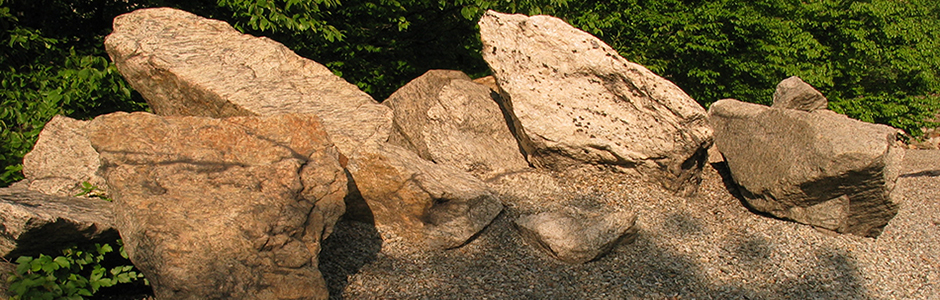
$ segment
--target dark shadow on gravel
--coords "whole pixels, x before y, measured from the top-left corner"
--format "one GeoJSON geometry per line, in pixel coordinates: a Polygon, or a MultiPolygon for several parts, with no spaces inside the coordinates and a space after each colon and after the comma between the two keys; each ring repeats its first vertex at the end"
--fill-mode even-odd
{"type": "Polygon", "coordinates": [[[726,162],[720,162],[718,163],[711,163],[711,165],[719,174],[725,187],[731,195],[738,199],[740,203],[752,213],[765,217],[777,219],[774,216],[767,213],[756,210],[747,202],[744,193],[748,192],[742,189],[735,183],[728,166],[726,162]]]}
{"type": "Polygon", "coordinates": [[[729,168],[726,162],[720,162],[716,163],[710,163],[711,167],[715,169],[722,179],[723,184],[730,194],[736,198],[743,201],[743,197],[740,192],[739,188],[735,182],[732,176],[729,168]]]}
{"type": "MultiPolygon", "coordinates": [[[[618,246],[613,252],[595,261],[579,265],[564,264],[527,245],[512,227],[510,214],[501,214],[474,242],[457,249],[432,252],[417,261],[381,256],[368,266],[365,274],[357,275],[356,284],[345,291],[347,299],[869,299],[853,258],[845,253],[822,249],[815,259],[811,258],[804,262],[809,265],[801,269],[811,271],[776,283],[751,284],[753,278],[722,282],[716,286],[708,276],[720,270],[706,272],[701,264],[678,250],[660,247],[654,234],[640,226],[637,238],[631,243],[618,246]]],[[[743,270],[764,269],[758,276],[773,277],[778,270],[766,264],[772,264],[773,241],[753,236],[743,236],[720,263],[739,273],[743,270]]],[[[328,264],[341,265],[343,257],[354,249],[340,250],[334,243],[320,259],[328,264]]],[[[678,216],[666,224],[677,225],[696,236],[695,226],[678,216]]],[[[336,284],[337,275],[328,275],[333,299],[341,299],[342,284],[336,284]]],[[[356,265],[345,269],[351,271],[362,266],[356,265]]]]}
{"type": "Polygon", "coordinates": [[[361,268],[375,261],[378,254],[381,250],[383,241],[375,226],[374,217],[371,209],[362,196],[352,175],[346,170],[348,193],[345,198],[346,211],[339,222],[337,222],[331,235],[322,242],[319,257],[319,268],[325,280],[331,299],[343,299],[343,292],[349,284],[348,277],[360,272],[361,268]]]}
{"type": "Polygon", "coordinates": [[[702,234],[704,226],[701,220],[692,218],[689,216],[682,214],[677,214],[673,213],[666,217],[665,223],[667,227],[675,229],[682,233],[687,235],[702,234]]]}
{"type": "Polygon", "coordinates": [[[899,177],[905,178],[914,177],[936,177],[940,176],[940,170],[926,170],[926,171],[904,174],[900,175],[899,177]]]}
{"type": "Polygon", "coordinates": [[[814,272],[803,274],[797,279],[789,280],[778,286],[776,291],[779,298],[790,299],[796,299],[803,298],[807,295],[813,295],[813,299],[876,299],[867,293],[860,279],[860,275],[855,259],[842,250],[828,249],[821,249],[816,256],[814,272]]]}
{"type": "Polygon", "coordinates": [[[348,277],[358,273],[362,267],[375,261],[383,242],[374,225],[362,222],[349,220],[342,220],[335,225],[332,235],[322,242],[319,258],[319,268],[326,282],[329,293],[331,299],[343,299],[343,292],[348,284],[348,277]]]}

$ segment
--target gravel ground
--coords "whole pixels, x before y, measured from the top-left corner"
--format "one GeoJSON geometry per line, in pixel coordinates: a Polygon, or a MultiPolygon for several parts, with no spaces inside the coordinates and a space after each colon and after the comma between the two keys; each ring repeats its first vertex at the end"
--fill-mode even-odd
{"type": "Polygon", "coordinates": [[[723,163],[706,165],[702,185],[696,196],[677,197],[637,181],[625,174],[606,173],[601,177],[584,172],[559,181],[559,186],[575,198],[588,198],[637,213],[639,230],[634,241],[620,245],[607,255],[583,265],[570,265],[558,262],[526,244],[511,226],[512,220],[524,205],[512,205],[470,243],[457,249],[434,251],[419,251],[392,235],[382,236],[373,225],[348,221],[339,222],[334,233],[325,243],[320,257],[322,270],[329,286],[332,299],[940,299],[940,151],[907,150],[905,168],[895,192],[901,202],[900,211],[877,239],[835,234],[754,213],[748,210],[729,187],[726,169],[723,163]]]}

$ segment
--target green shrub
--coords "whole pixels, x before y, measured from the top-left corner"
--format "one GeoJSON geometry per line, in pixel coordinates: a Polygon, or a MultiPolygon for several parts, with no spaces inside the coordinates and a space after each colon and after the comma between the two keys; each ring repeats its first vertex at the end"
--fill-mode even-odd
{"type": "Polygon", "coordinates": [[[96,15],[68,2],[37,2],[0,0],[0,81],[0,167],[0,187],[22,179],[22,158],[34,145],[42,128],[53,117],[59,114],[82,119],[116,111],[134,111],[145,110],[146,106],[140,96],[135,94],[109,61],[100,43],[106,30],[85,27],[96,15]]]}
{"type": "MultiPolygon", "coordinates": [[[[29,256],[21,256],[15,261],[17,264],[15,272],[9,279],[9,290],[13,295],[11,300],[45,299],[52,300],[66,299],[71,300],[92,296],[102,288],[116,285],[141,281],[145,284],[149,284],[142,274],[134,270],[133,265],[121,265],[108,268],[105,260],[114,260],[113,255],[107,255],[113,252],[113,248],[108,244],[95,244],[93,248],[72,247],[62,251],[63,255],[54,257],[43,254],[36,258],[29,256]]],[[[127,256],[119,239],[118,242],[120,255],[126,260],[127,256]]]]}
{"type": "Polygon", "coordinates": [[[940,94],[940,49],[940,2],[933,0],[865,0],[861,1],[819,0],[810,1],[790,0],[737,1],[729,0],[691,1],[675,0],[614,0],[573,2],[560,15],[575,25],[602,38],[628,59],[644,65],[675,83],[706,107],[717,100],[731,98],[754,103],[770,104],[776,84],[789,76],[798,76],[821,91],[830,101],[830,109],[864,121],[887,124],[919,136],[921,126],[937,126],[924,120],[940,111],[940,102],[935,95],[940,94]]]}

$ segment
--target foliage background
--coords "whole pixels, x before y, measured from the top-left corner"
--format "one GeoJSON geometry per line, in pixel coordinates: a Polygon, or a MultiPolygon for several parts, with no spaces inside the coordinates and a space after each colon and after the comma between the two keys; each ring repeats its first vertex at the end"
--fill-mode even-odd
{"type": "Polygon", "coordinates": [[[101,46],[115,16],[140,8],[164,6],[176,7],[206,17],[224,20],[246,33],[271,37],[306,57],[324,64],[380,101],[428,69],[458,69],[474,77],[486,75],[489,71],[481,56],[476,21],[486,9],[531,14],[552,14],[603,39],[628,59],[644,65],[677,84],[704,106],[726,97],[768,105],[777,82],[789,76],[799,76],[829,97],[831,109],[861,120],[892,125],[917,135],[925,119],[940,109],[940,35],[940,2],[933,0],[760,0],[756,1],[624,0],[600,1],[533,0],[133,0],[0,0],[0,187],[21,179],[21,157],[30,150],[43,126],[55,113],[83,119],[115,111],[146,110],[146,103],[120,77],[101,46]]]}

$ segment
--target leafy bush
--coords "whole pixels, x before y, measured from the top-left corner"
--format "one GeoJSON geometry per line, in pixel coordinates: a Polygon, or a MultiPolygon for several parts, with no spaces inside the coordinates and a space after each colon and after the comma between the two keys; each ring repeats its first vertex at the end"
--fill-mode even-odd
{"type": "MultiPolygon", "coordinates": [[[[14,296],[10,300],[31,299],[65,299],[72,300],[92,296],[102,288],[114,286],[118,284],[130,283],[141,281],[145,284],[149,284],[143,275],[134,270],[133,265],[121,265],[108,268],[105,264],[106,260],[114,260],[109,253],[113,253],[113,248],[108,244],[95,244],[93,249],[74,247],[63,250],[63,256],[53,257],[41,254],[36,258],[29,256],[21,256],[16,260],[17,266],[14,274],[8,280],[10,281],[9,290],[14,296]]],[[[119,239],[118,242],[120,255],[126,260],[127,256],[119,239]]]]}
{"type": "Polygon", "coordinates": [[[798,76],[821,91],[830,101],[830,109],[864,121],[888,124],[917,135],[923,126],[937,126],[923,120],[940,111],[940,51],[940,2],[931,0],[867,0],[863,1],[817,0],[812,1],[790,0],[737,1],[729,0],[693,1],[671,0],[615,0],[574,2],[561,15],[577,26],[602,38],[628,59],[644,65],[674,82],[705,106],[724,98],[734,98],[748,102],[770,104],[776,83],[790,76],[798,76]]]}
{"type": "Polygon", "coordinates": [[[54,115],[61,114],[81,119],[120,110],[132,111],[146,109],[141,97],[132,95],[131,89],[107,58],[99,42],[103,37],[99,31],[89,30],[81,35],[69,30],[77,30],[72,26],[61,26],[60,21],[76,19],[73,15],[84,15],[84,11],[57,3],[46,5],[39,3],[11,3],[6,0],[0,0],[0,59],[0,164],[0,187],[21,179],[22,157],[32,148],[42,128],[54,115]],[[51,20],[46,23],[35,23],[49,17],[62,17],[62,20],[51,20]],[[36,11],[28,11],[29,5],[35,5],[36,11]],[[20,10],[11,9],[18,4],[20,10]],[[42,16],[32,15],[38,13],[46,14],[42,16]]]}

